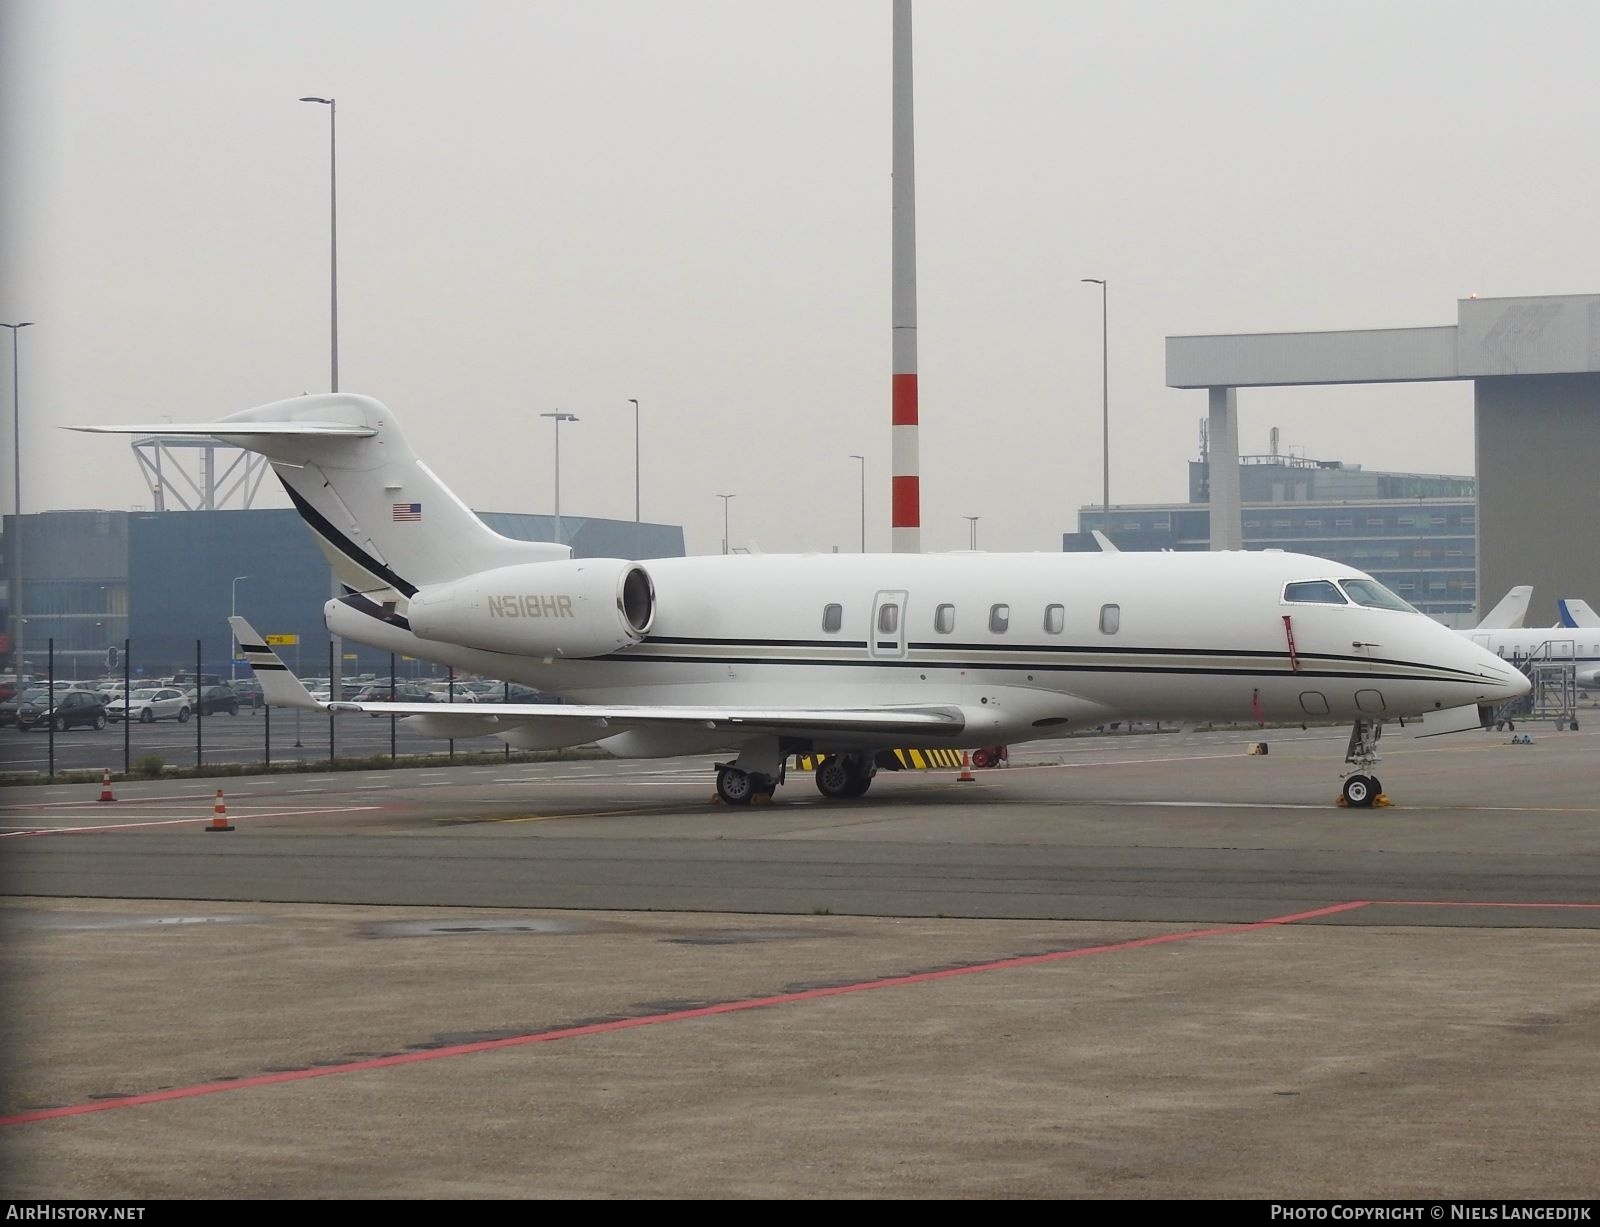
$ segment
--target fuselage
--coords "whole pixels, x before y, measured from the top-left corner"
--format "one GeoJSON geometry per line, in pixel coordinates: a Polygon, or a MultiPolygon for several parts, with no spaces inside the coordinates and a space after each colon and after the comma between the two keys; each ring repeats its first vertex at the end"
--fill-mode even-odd
{"type": "Polygon", "coordinates": [[[1458,632],[1498,658],[1517,664],[1530,665],[1543,664],[1571,667],[1576,685],[1589,689],[1600,687],[1600,626],[1562,626],[1543,628],[1515,628],[1458,632]]]}
{"type": "Polygon", "coordinates": [[[1504,661],[1409,607],[1355,569],[1310,556],[1269,551],[1225,553],[742,555],[663,559],[644,562],[654,586],[655,616],[642,641],[598,658],[566,659],[540,654],[537,620],[529,620],[526,651],[490,652],[419,638],[361,598],[329,602],[328,626],[341,635],[410,655],[532,685],[581,703],[651,703],[805,707],[959,706],[996,741],[1018,741],[1118,719],[1290,722],[1401,718],[1468,704],[1498,703],[1526,691],[1527,681],[1504,661]]]}

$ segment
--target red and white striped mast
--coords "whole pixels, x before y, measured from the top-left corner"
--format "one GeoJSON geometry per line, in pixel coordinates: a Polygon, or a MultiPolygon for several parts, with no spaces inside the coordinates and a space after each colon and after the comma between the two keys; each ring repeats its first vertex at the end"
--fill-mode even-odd
{"type": "Polygon", "coordinates": [[[916,320],[915,206],[911,0],[893,0],[892,244],[892,551],[916,553],[921,551],[916,320]]]}

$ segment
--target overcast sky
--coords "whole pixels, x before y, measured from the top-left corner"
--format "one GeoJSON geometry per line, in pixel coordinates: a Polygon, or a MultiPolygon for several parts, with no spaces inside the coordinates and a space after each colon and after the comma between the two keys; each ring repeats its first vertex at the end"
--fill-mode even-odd
{"type": "MultiPolygon", "coordinates": [[[[151,504],[125,440],[68,434],[62,424],[205,419],[328,386],[328,109],[295,101],[313,93],[338,99],[340,387],[387,402],[430,467],[481,510],[551,512],[554,410],[580,415],[561,428],[562,513],[633,518],[633,397],[642,404],[643,518],[683,525],[691,554],[720,550],[725,492],[733,541],[770,552],[859,546],[859,453],[866,454],[867,547],[889,548],[891,0],[452,0],[8,0],[0,12],[0,320],[37,322],[21,334],[23,510],[151,504]]],[[[1101,299],[1084,277],[1108,278],[1112,502],[1181,501],[1205,396],[1164,387],[1166,335],[1452,324],[1458,297],[1600,292],[1598,6],[1590,1],[1208,3],[916,0],[914,39],[924,548],[965,548],[972,514],[984,549],[1052,550],[1101,491],[1101,299]]],[[[1275,425],[1287,450],[1389,470],[1473,472],[1470,385],[1241,392],[1241,450],[1262,453],[1275,425]]]]}

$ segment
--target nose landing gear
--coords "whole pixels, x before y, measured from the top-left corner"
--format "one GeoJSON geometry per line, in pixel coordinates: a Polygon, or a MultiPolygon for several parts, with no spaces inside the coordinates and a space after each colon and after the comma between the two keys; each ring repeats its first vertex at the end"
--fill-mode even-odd
{"type": "Polygon", "coordinates": [[[1345,758],[1356,769],[1345,777],[1338,802],[1340,806],[1359,808],[1391,805],[1372,769],[1378,760],[1377,745],[1382,730],[1380,722],[1369,720],[1357,720],[1354,725],[1345,758]]]}

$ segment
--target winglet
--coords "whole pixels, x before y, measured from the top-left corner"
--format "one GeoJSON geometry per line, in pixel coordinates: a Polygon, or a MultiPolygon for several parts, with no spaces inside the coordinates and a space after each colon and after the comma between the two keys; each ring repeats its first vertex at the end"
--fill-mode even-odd
{"type": "Polygon", "coordinates": [[[321,711],[329,710],[328,706],[315,699],[296,676],[287,667],[259,633],[242,617],[232,616],[229,621],[238,644],[255,676],[261,683],[265,702],[270,706],[298,707],[321,711]]]}

